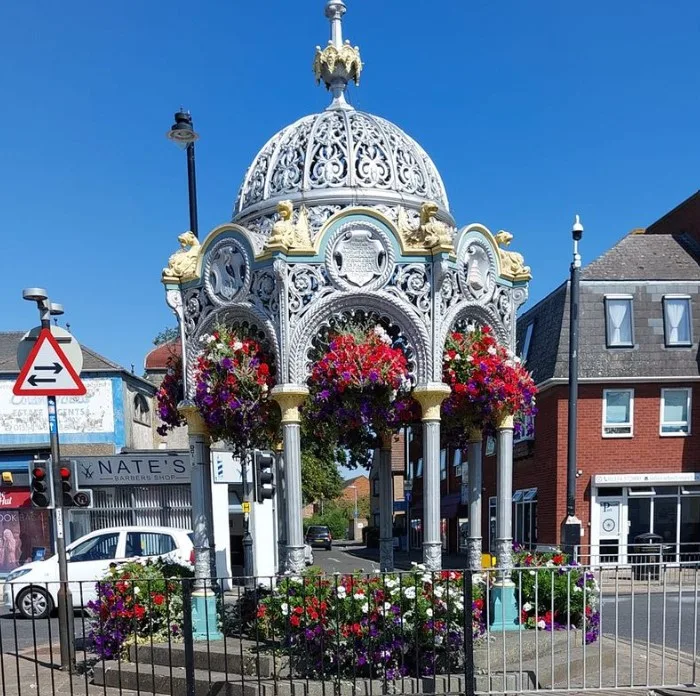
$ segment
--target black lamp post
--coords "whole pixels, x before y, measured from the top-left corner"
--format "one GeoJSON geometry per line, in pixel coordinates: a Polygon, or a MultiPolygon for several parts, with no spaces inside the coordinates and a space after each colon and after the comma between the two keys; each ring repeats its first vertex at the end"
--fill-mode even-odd
{"type": "Polygon", "coordinates": [[[197,200],[196,187],[195,158],[195,142],[199,137],[193,128],[192,116],[189,112],[185,112],[181,109],[175,116],[175,122],[171,128],[166,134],[168,138],[187,151],[187,158],[190,229],[197,238],[199,237],[198,230],[197,200]]]}
{"type": "Polygon", "coordinates": [[[583,227],[577,214],[572,230],[573,246],[573,258],[570,270],[569,365],[569,396],[567,442],[568,446],[567,461],[567,517],[563,526],[563,546],[567,554],[574,555],[581,539],[581,522],[576,516],[577,443],[578,362],[579,326],[579,299],[581,259],[577,245],[583,234],[583,227]]]}

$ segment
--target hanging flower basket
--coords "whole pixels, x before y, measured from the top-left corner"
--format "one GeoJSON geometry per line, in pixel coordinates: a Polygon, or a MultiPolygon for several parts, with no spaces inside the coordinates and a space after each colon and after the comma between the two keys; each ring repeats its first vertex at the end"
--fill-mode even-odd
{"type": "Polygon", "coordinates": [[[415,420],[415,403],[410,395],[411,384],[407,359],[402,349],[394,345],[390,336],[381,325],[369,328],[349,327],[330,335],[327,349],[313,364],[309,381],[310,399],[304,410],[305,417],[318,437],[325,437],[354,452],[366,451],[376,447],[381,434],[396,432],[402,426],[415,420]]]}
{"type": "Polygon", "coordinates": [[[515,416],[516,436],[520,434],[528,417],[536,414],[535,400],[537,389],[530,374],[511,351],[500,345],[488,327],[471,328],[465,332],[451,332],[446,342],[443,364],[443,379],[452,389],[451,396],[442,404],[446,431],[464,445],[470,429],[476,427],[488,431],[494,430],[505,416],[515,416]]]}
{"type": "Polygon", "coordinates": [[[226,441],[237,455],[251,448],[269,449],[275,444],[280,422],[279,409],[269,394],[275,383],[274,359],[266,352],[258,340],[246,335],[243,331],[219,327],[212,334],[201,338],[205,347],[197,362],[195,373],[195,402],[209,430],[212,439],[226,441]]]}
{"type": "Polygon", "coordinates": [[[185,424],[185,420],[178,410],[178,405],[183,398],[183,384],[182,361],[179,356],[171,355],[166,362],[166,374],[157,392],[156,397],[158,412],[161,424],[157,429],[157,433],[164,437],[172,430],[185,424]]]}

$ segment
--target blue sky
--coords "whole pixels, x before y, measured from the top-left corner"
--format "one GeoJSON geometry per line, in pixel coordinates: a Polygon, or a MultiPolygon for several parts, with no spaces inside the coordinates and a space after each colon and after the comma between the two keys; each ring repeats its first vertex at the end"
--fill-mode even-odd
{"type": "MultiPolygon", "coordinates": [[[[21,299],[21,287],[40,284],[67,307],[66,319],[81,342],[139,372],[154,335],[171,320],[158,276],[188,222],[184,155],[163,137],[181,103],[192,111],[200,138],[197,154],[201,233],[228,220],[243,173],[256,152],[274,132],[302,115],[324,109],[329,100],[323,88],[314,86],[310,67],[314,48],[329,38],[323,0],[246,2],[125,1],[118,3],[33,1],[5,3],[0,40],[3,136],[0,181],[3,223],[0,330],[27,329],[35,323],[36,311],[21,299]]],[[[353,105],[394,121],[422,144],[440,168],[459,226],[475,222],[514,233],[513,248],[523,253],[534,272],[530,299],[538,300],[566,277],[571,254],[569,231],[574,213],[580,213],[586,229],[582,249],[584,262],[590,261],[634,227],[646,226],[698,189],[700,98],[700,4],[695,0],[537,1],[347,0],[346,35],[361,47],[365,66],[362,85],[350,94],[353,105]]]]}

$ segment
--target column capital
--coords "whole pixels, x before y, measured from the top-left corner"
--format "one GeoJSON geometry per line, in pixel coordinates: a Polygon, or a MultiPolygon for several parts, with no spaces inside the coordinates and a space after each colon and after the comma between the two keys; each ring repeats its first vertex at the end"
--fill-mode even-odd
{"type": "Polygon", "coordinates": [[[187,421],[188,435],[203,435],[208,436],[209,434],[207,426],[197,406],[192,401],[187,401],[178,405],[178,410],[187,421]]]}
{"type": "Polygon", "coordinates": [[[471,427],[468,433],[467,441],[469,444],[476,443],[480,444],[483,440],[483,433],[481,429],[476,427],[471,427]]]}
{"type": "Polygon", "coordinates": [[[299,408],[308,396],[309,392],[308,387],[301,385],[289,384],[277,385],[272,389],[271,394],[272,398],[279,404],[282,414],[281,423],[300,423],[300,417],[299,408]]]}
{"type": "Polygon", "coordinates": [[[505,415],[501,417],[501,418],[497,426],[498,430],[514,429],[514,415],[505,415]]]}
{"type": "Polygon", "coordinates": [[[393,442],[394,434],[390,432],[386,432],[381,435],[380,444],[380,448],[384,450],[391,450],[393,442]]]}
{"type": "Polygon", "coordinates": [[[430,420],[435,421],[440,421],[440,407],[442,403],[450,394],[451,390],[448,385],[441,382],[435,382],[417,386],[413,391],[414,398],[420,403],[422,410],[422,420],[426,421],[430,420]]]}

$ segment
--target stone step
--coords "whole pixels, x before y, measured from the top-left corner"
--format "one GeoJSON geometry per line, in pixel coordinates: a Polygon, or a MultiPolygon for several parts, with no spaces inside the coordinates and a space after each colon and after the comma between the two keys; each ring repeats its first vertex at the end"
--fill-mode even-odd
{"type": "MultiPolygon", "coordinates": [[[[381,680],[358,679],[354,681],[342,681],[337,685],[332,679],[321,681],[314,680],[264,679],[197,669],[195,673],[194,696],[374,696],[385,692],[407,694],[464,694],[464,677],[457,675],[418,679],[409,678],[386,684],[381,680]]],[[[94,671],[94,682],[97,686],[133,691],[139,694],[159,694],[171,696],[187,696],[187,682],[184,668],[130,663],[107,662],[98,664],[94,671]]],[[[518,673],[512,672],[505,675],[505,692],[512,693],[533,690],[536,686],[533,673],[528,672],[518,673]]],[[[498,692],[504,688],[503,675],[495,673],[490,678],[486,675],[476,675],[475,680],[476,690],[480,692],[498,692]]]]}
{"type": "MultiPolygon", "coordinates": [[[[213,641],[204,647],[195,646],[194,655],[194,665],[196,669],[235,675],[252,675],[268,679],[275,671],[279,673],[283,658],[260,652],[254,644],[244,644],[237,640],[213,641]]],[[[129,653],[130,661],[138,664],[185,668],[185,646],[181,643],[147,645],[131,646],[129,653]]]]}

